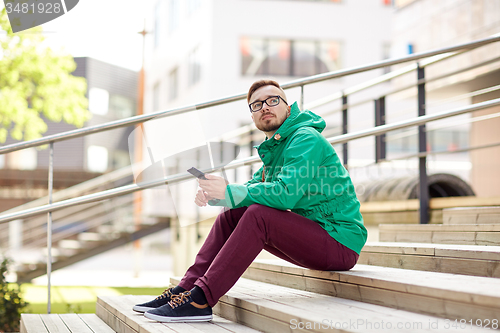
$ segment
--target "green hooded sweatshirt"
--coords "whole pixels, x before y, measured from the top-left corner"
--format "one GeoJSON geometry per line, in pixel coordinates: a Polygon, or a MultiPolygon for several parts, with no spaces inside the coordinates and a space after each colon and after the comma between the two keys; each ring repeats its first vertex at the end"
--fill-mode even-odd
{"type": "Polygon", "coordinates": [[[289,210],[316,222],[340,243],[353,250],[359,254],[367,239],[367,231],[363,224],[363,219],[359,210],[360,204],[356,196],[354,187],[347,171],[343,166],[331,144],[320,134],[326,126],[324,119],[310,111],[300,111],[296,102],[291,107],[290,115],[271,138],[256,146],[263,165],[253,176],[251,180],[244,184],[230,184],[226,186],[225,198],[216,205],[236,208],[259,204],[282,210],[289,210]]]}

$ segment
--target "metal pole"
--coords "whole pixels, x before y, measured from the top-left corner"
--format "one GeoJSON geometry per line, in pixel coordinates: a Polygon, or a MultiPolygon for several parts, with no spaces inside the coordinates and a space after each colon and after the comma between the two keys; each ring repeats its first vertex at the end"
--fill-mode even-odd
{"type": "MultiPolygon", "coordinates": [[[[382,160],[386,160],[386,147],[385,138],[386,134],[385,133],[375,137],[375,159],[376,163],[382,160]]],[[[385,125],[385,97],[381,97],[375,101],[375,126],[380,126],[385,125]]]]}
{"type": "MultiPolygon", "coordinates": [[[[419,157],[419,194],[420,206],[419,210],[420,220],[420,224],[425,224],[429,223],[429,216],[428,212],[429,206],[429,194],[427,182],[426,156],[419,157]]],[[[425,116],[426,112],[426,100],[425,83],[418,84],[418,116],[425,116]]],[[[427,152],[426,125],[425,124],[418,126],[419,152],[427,152]]],[[[419,66],[418,64],[417,71],[418,80],[422,80],[425,79],[425,68],[419,66]]]]}
{"type": "MultiPolygon", "coordinates": [[[[347,106],[348,102],[348,98],[345,94],[342,97],[342,106],[343,104],[342,113],[342,134],[347,134],[348,132],[348,111],[347,106]]],[[[343,163],[345,168],[347,169],[348,167],[348,144],[346,141],[343,145],[343,163]]]]}
{"type": "MultiPolygon", "coordinates": [[[[48,292],[47,309],[47,313],[50,314],[51,312],[51,289],[52,253],[51,254],[52,246],[52,212],[48,212],[47,219],[48,217],[47,226],[47,249],[48,253],[47,260],[47,286],[48,292]]],[[[54,142],[50,142],[49,147],[49,163],[48,186],[48,203],[52,205],[53,180],[53,158],[54,142]]]]}
{"type": "MultiPolygon", "coordinates": [[[[254,130],[251,129],[249,132],[250,141],[249,142],[249,156],[252,156],[253,154],[254,139],[253,141],[254,130]]],[[[253,177],[253,165],[250,165],[249,168],[249,179],[252,179],[253,177]]]]}
{"type": "Polygon", "coordinates": [[[301,85],[300,87],[301,91],[300,96],[300,110],[303,110],[304,106],[304,85],[301,85]]]}

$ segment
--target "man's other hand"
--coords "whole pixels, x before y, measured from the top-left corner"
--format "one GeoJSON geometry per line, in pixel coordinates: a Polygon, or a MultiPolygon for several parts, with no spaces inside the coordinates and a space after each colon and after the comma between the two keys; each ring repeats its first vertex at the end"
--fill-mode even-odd
{"type": "Polygon", "coordinates": [[[208,201],[212,199],[213,198],[209,198],[208,194],[202,190],[200,189],[199,189],[195,197],[195,202],[199,207],[203,207],[207,205],[208,201]]]}
{"type": "MultiPolygon", "coordinates": [[[[205,198],[209,200],[214,199],[225,199],[225,193],[226,187],[229,183],[223,178],[218,176],[206,174],[205,177],[207,178],[206,180],[198,179],[199,185],[201,188],[205,198]]],[[[197,196],[198,199],[198,193],[197,196]]]]}

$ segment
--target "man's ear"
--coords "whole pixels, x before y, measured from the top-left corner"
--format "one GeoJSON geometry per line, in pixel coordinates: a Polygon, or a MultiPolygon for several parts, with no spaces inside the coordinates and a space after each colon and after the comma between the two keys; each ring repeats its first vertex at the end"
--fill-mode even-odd
{"type": "Polygon", "coordinates": [[[291,112],[291,106],[288,106],[287,115],[287,117],[289,117],[291,112]]]}

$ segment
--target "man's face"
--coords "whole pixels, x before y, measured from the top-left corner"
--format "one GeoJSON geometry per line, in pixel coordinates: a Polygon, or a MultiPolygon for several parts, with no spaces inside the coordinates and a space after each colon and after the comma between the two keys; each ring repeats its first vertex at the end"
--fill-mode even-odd
{"type": "Polygon", "coordinates": [[[267,85],[256,90],[252,95],[249,101],[250,104],[256,101],[262,101],[271,96],[279,96],[283,98],[278,105],[270,107],[265,103],[260,111],[256,112],[252,112],[252,118],[257,128],[264,132],[270,132],[274,133],[283,123],[289,115],[290,109],[291,107],[284,103],[285,97],[281,90],[276,87],[271,85],[267,85]]]}

